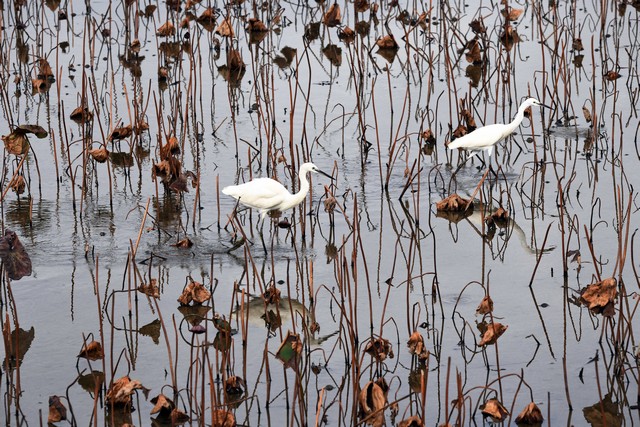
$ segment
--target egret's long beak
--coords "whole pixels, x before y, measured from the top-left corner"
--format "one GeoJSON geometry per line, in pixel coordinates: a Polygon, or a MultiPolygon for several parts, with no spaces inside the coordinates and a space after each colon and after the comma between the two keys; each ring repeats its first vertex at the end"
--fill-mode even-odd
{"type": "Polygon", "coordinates": [[[333,176],[330,175],[321,170],[317,169],[319,170],[315,171],[331,179],[332,180],[334,180],[333,176]]]}
{"type": "Polygon", "coordinates": [[[551,109],[551,107],[547,105],[543,104],[539,104],[540,107],[545,107],[543,108],[551,109]]]}

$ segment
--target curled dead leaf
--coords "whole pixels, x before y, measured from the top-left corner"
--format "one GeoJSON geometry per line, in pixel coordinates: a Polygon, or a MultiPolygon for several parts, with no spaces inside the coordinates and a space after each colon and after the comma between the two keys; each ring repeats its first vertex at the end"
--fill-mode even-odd
{"type": "Polygon", "coordinates": [[[421,418],[417,416],[414,415],[398,423],[398,427],[423,427],[424,425],[421,418]]]}
{"type": "Polygon", "coordinates": [[[465,199],[455,193],[436,203],[436,207],[437,211],[455,211],[453,212],[468,211],[473,212],[473,204],[471,204],[471,200],[465,199]]]}
{"type": "Polygon", "coordinates": [[[125,126],[113,129],[113,130],[107,139],[111,142],[118,140],[120,140],[128,137],[132,135],[132,126],[130,125],[126,125],[128,126],[125,126]]]}
{"type": "Polygon", "coordinates": [[[384,361],[387,357],[392,358],[394,357],[393,349],[391,343],[387,340],[381,337],[375,337],[370,340],[364,348],[364,352],[367,353],[373,357],[378,361],[384,361]]]}
{"type": "Polygon", "coordinates": [[[175,136],[171,136],[166,143],[161,146],[160,151],[160,156],[161,160],[168,160],[172,156],[179,155],[181,150],[180,145],[178,140],[175,136]]]}
{"type": "Polygon", "coordinates": [[[621,73],[620,75],[617,71],[610,70],[612,71],[609,71],[604,74],[604,78],[609,81],[612,81],[617,79],[621,77],[621,73]]]}
{"type": "Polygon", "coordinates": [[[520,38],[515,28],[508,24],[500,35],[500,42],[504,45],[507,50],[511,50],[514,44],[519,42],[520,38]]]}
{"type": "Polygon", "coordinates": [[[229,17],[226,17],[218,26],[215,31],[215,33],[223,37],[232,38],[235,36],[233,28],[231,21],[229,17]]]}
{"type": "Polygon", "coordinates": [[[161,393],[157,396],[151,399],[150,401],[154,406],[150,413],[152,415],[158,413],[162,417],[170,417],[171,413],[175,407],[174,402],[161,393]]]}
{"type": "Polygon", "coordinates": [[[517,417],[515,421],[517,425],[540,425],[544,419],[541,411],[537,405],[533,402],[530,402],[517,417]]]}
{"type": "Polygon", "coordinates": [[[399,47],[393,35],[389,34],[384,36],[379,37],[376,41],[376,46],[380,48],[381,49],[395,49],[395,50],[399,49],[399,47]]]}
{"type": "Polygon", "coordinates": [[[341,66],[342,62],[342,49],[336,45],[332,44],[329,44],[322,50],[324,55],[330,61],[332,65],[337,67],[341,66]]]}
{"type": "Polygon", "coordinates": [[[138,389],[142,390],[146,397],[148,391],[138,380],[131,380],[129,376],[124,376],[115,381],[107,391],[106,398],[106,402],[111,405],[118,406],[129,406],[131,403],[131,395],[138,389]]]}
{"type": "Polygon", "coordinates": [[[203,284],[196,282],[189,278],[190,282],[185,288],[180,296],[177,301],[182,305],[189,305],[191,302],[195,305],[201,305],[210,299],[211,293],[205,288],[203,284]]]}
{"type": "Polygon", "coordinates": [[[476,310],[476,314],[484,315],[492,312],[493,310],[493,302],[491,298],[487,294],[482,300],[478,306],[476,310]]]}
{"type": "Polygon", "coordinates": [[[488,416],[492,418],[493,422],[498,423],[503,421],[509,413],[503,405],[496,399],[489,399],[481,408],[484,419],[488,416]]]}
{"type": "Polygon", "coordinates": [[[95,149],[90,150],[89,153],[91,157],[99,163],[104,163],[109,157],[109,152],[104,145],[100,147],[95,149]]]}
{"type": "Polygon", "coordinates": [[[495,344],[500,336],[507,330],[508,326],[502,324],[498,322],[495,322],[486,324],[482,323],[478,324],[478,328],[480,329],[482,335],[482,339],[478,344],[478,346],[482,346],[495,344]]]}
{"type": "Polygon", "coordinates": [[[256,18],[249,18],[247,21],[246,30],[249,32],[268,32],[268,29],[262,21],[256,18]]]}
{"type": "Polygon", "coordinates": [[[486,28],[483,22],[482,18],[474,20],[472,20],[469,24],[470,27],[475,34],[482,34],[486,33],[486,28]]]}
{"type": "Polygon", "coordinates": [[[77,357],[81,357],[90,360],[99,360],[104,358],[104,354],[103,349],[100,342],[94,340],[85,345],[80,352],[77,357]]]}
{"type": "Polygon", "coordinates": [[[216,19],[215,15],[215,11],[212,7],[207,7],[203,12],[196,20],[197,23],[210,32],[214,30],[216,19]]]}
{"type": "Polygon", "coordinates": [[[227,65],[228,69],[232,72],[244,71],[246,67],[244,62],[240,53],[237,49],[231,49],[227,52],[227,65]]]}
{"type": "Polygon", "coordinates": [[[512,21],[516,21],[522,14],[524,10],[507,6],[503,9],[501,11],[502,14],[507,20],[512,21]]]}
{"type": "Polygon", "coordinates": [[[183,249],[187,249],[192,247],[193,245],[193,243],[187,236],[176,243],[171,245],[171,246],[183,249]]]}
{"type": "Polygon", "coordinates": [[[356,12],[358,13],[362,13],[366,11],[370,8],[370,5],[369,0],[355,0],[354,3],[354,7],[356,12]]]}
{"type": "Polygon", "coordinates": [[[338,31],[338,38],[342,41],[347,44],[354,42],[355,38],[355,31],[349,27],[345,26],[338,31]]]}
{"type": "Polygon", "coordinates": [[[136,289],[140,292],[150,297],[155,298],[159,298],[160,296],[160,291],[156,279],[151,279],[149,283],[147,284],[143,283],[136,289]]]}
{"type": "Polygon", "coordinates": [[[578,37],[573,39],[572,46],[573,50],[580,51],[584,50],[584,48],[583,43],[581,38],[578,37]]]}
{"type": "Polygon", "coordinates": [[[231,376],[226,379],[225,384],[225,392],[231,400],[236,400],[244,394],[246,386],[245,381],[241,377],[235,376],[231,376]]]}
{"type": "Polygon", "coordinates": [[[320,22],[312,22],[305,27],[304,37],[309,41],[313,41],[319,38],[320,32],[320,22]]]}
{"type": "Polygon", "coordinates": [[[583,115],[586,121],[586,122],[590,123],[592,120],[592,116],[590,110],[586,107],[582,107],[583,115]]]}
{"type": "Polygon", "coordinates": [[[93,120],[93,113],[86,107],[79,106],[72,111],[70,115],[71,120],[79,124],[80,124],[93,120]]]}
{"type": "Polygon", "coordinates": [[[2,139],[5,145],[7,152],[18,156],[26,154],[29,150],[30,146],[26,135],[13,131],[8,135],[3,135],[2,139]]]}
{"type": "Polygon", "coordinates": [[[385,421],[384,412],[387,402],[384,380],[380,379],[379,381],[374,382],[372,381],[368,382],[358,395],[359,409],[359,414],[360,418],[365,420],[366,424],[378,427],[383,426],[385,421]],[[378,382],[382,380],[382,383],[378,382]]]}
{"type": "Polygon", "coordinates": [[[429,356],[429,353],[425,346],[423,337],[418,331],[414,331],[409,339],[407,344],[409,348],[409,352],[415,355],[422,361],[426,360],[429,356]]]}
{"type": "Polygon", "coordinates": [[[174,35],[176,31],[174,24],[170,21],[167,21],[167,22],[158,28],[156,34],[159,37],[169,37],[174,35]]]}
{"type": "Polygon", "coordinates": [[[213,410],[211,424],[214,427],[235,427],[236,425],[235,418],[233,413],[220,409],[213,410]]]}
{"type": "Polygon", "coordinates": [[[592,313],[597,314],[601,314],[607,317],[613,316],[615,312],[614,306],[617,295],[617,282],[615,278],[609,278],[599,282],[588,285],[581,291],[580,300],[583,304],[587,306],[592,313]]]}
{"type": "Polygon", "coordinates": [[[53,423],[65,420],[67,419],[67,412],[66,408],[63,404],[58,396],[54,395],[49,397],[49,409],[48,422],[53,423]]]}
{"type": "Polygon", "coordinates": [[[329,8],[325,14],[322,22],[328,27],[335,27],[341,24],[341,13],[340,6],[335,1],[329,8]]]}

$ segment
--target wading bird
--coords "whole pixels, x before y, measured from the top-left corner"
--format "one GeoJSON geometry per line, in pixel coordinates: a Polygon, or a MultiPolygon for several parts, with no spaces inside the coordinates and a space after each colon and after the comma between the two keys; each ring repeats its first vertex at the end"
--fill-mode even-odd
{"type": "Polygon", "coordinates": [[[491,156],[495,144],[507,137],[520,125],[524,117],[524,111],[531,106],[549,107],[541,103],[536,98],[527,98],[520,106],[514,120],[507,124],[497,123],[478,128],[468,134],[461,137],[457,138],[448,144],[448,148],[451,150],[458,148],[463,148],[471,153],[465,161],[482,151],[486,151],[489,156],[491,156]]]}
{"type": "Polygon", "coordinates": [[[300,188],[297,193],[292,194],[280,183],[270,178],[257,178],[246,183],[224,187],[222,192],[234,198],[244,205],[259,210],[261,217],[261,221],[263,221],[267,213],[274,210],[284,211],[298,205],[304,200],[308,193],[309,189],[309,183],[306,176],[308,172],[315,172],[320,173],[332,179],[332,177],[319,169],[312,163],[305,163],[300,166],[298,176],[300,183],[300,188]]]}

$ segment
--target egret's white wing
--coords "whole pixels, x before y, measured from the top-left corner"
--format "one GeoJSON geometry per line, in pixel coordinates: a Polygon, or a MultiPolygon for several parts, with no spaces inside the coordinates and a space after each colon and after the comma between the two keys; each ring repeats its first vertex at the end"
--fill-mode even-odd
{"type": "Polygon", "coordinates": [[[493,124],[479,128],[468,134],[454,140],[448,146],[449,149],[463,148],[469,150],[480,150],[488,148],[504,138],[504,134],[506,130],[506,125],[502,124],[493,124]]]}
{"type": "Polygon", "coordinates": [[[238,185],[225,187],[222,192],[237,199],[243,204],[250,207],[262,210],[270,210],[276,208],[289,194],[288,190],[280,183],[270,178],[257,178],[249,182],[238,185]]]}

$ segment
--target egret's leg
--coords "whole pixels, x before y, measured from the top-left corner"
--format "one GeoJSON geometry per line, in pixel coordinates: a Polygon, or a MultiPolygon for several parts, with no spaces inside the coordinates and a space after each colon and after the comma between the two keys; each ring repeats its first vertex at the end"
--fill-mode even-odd
{"type": "Polygon", "coordinates": [[[261,223],[259,231],[259,235],[262,243],[265,255],[266,257],[267,253],[267,249],[266,244],[264,240],[263,234],[264,220],[264,216],[263,216],[260,221],[261,223]]]}
{"type": "Polygon", "coordinates": [[[469,155],[467,157],[456,169],[453,174],[453,176],[455,176],[459,170],[463,167],[466,162],[478,153],[477,151],[471,151],[469,155]]]}

